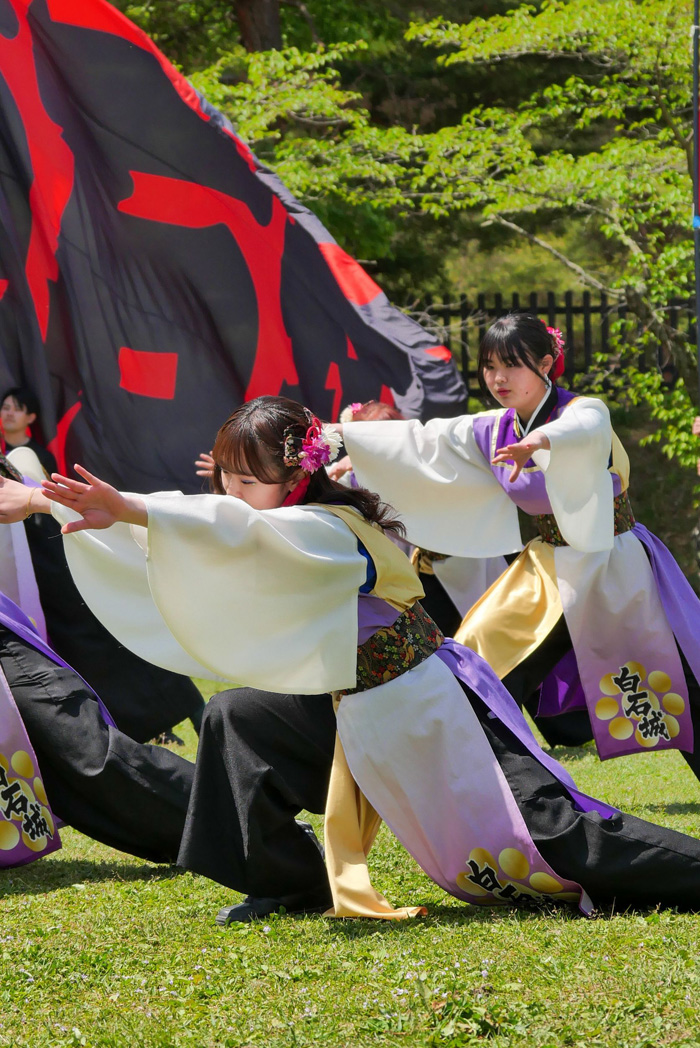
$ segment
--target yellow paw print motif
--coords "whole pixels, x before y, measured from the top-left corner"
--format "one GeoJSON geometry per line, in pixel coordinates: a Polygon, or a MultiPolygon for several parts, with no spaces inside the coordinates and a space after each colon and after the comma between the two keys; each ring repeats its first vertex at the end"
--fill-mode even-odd
{"type": "Polygon", "coordinates": [[[602,694],[595,707],[595,714],[599,720],[608,722],[608,731],[613,738],[623,741],[634,735],[635,741],[641,746],[652,748],[662,739],[669,741],[677,736],[681,730],[678,718],[685,710],[685,699],[673,690],[670,676],[662,670],[652,670],[648,675],[645,667],[637,661],[628,661],[617,670],[602,677],[598,685],[602,694]]]}
{"type": "Polygon", "coordinates": [[[0,752],[0,851],[11,851],[21,842],[32,851],[40,852],[45,849],[49,838],[53,838],[55,829],[43,783],[35,768],[31,757],[25,750],[16,750],[10,756],[0,752]]]}
{"type": "Polygon", "coordinates": [[[457,875],[456,882],[460,889],[476,897],[482,897],[483,903],[499,902],[504,904],[516,902],[523,898],[549,898],[566,901],[578,901],[579,894],[567,891],[556,878],[544,872],[531,870],[530,864],[524,853],[515,847],[503,848],[496,860],[486,848],[476,847],[471,850],[467,863],[468,868],[457,875]]]}

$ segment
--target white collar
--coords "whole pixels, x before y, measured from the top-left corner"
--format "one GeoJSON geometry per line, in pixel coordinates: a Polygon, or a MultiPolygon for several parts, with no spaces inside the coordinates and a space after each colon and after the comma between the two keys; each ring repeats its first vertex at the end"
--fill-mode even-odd
{"type": "Polygon", "coordinates": [[[521,439],[523,439],[527,436],[541,409],[550,395],[552,390],[552,383],[548,380],[544,394],[535,411],[533,412],[527,425],[525,427],[517,412],[516,415],[521,433],[522,434],[521,439]]]}

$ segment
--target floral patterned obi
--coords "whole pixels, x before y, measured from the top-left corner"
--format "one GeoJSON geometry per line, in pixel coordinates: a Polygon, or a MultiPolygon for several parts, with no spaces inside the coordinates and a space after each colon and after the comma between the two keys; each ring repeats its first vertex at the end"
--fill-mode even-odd
{"type": "Polygon", "coordinates": [[[441,646],[445,636],[417,601],[413,606],[402,613],[391,626],[380,628],[358,647],[357,662],[357,683],[355,688],[343,690],[335,694],[339,697],[368,690],[398,677],[423,662],[441,646]]]}
{"type": "MultiPolygon", "coordinates": [[[[627,490],[614,498],[614,532],[615,536],[632,530],[636,523],[631,506],[627,490]]],[[[564,546],[569,545],[562,536],[553,514],[542,514],[534,518],[541,537],[545,543],[555,546],[564,546]]]]}

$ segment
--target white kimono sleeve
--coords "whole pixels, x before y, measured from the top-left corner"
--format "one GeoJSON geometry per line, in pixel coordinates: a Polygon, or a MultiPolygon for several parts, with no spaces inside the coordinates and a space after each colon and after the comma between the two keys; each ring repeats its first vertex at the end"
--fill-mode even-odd
{"type": "MultiPolygon", "coordinates": [[[[65,537],[66,555],[77,586],[94,613],[121,642],[146,660],[182,673],[212,677],[271,691],[312,694],[354,686],[356,678],[357,595],[366,575],[366,560],[358,553],[356,537],[337,516],[317,508],[299,507],[259,512],[237,499],[224,496],[161,493],[143,497],[148,511],[148,529],[118,525],[101,532],[84,531],[65,537]]],[[[64,509],[56,514],[63,521],[73,515],[64,509]]]]}
{"type": "Polygon", "coordinates": [[[508,567],[505,557],[465,558],[451,556],[444,560],[436,560],[433,564],[433,572],[463,618],[473,606],[508,567]]]}
{"type": "Polygon", "coordinates": [[[563,537],[572,548],[584,552],[596,552],[612,549],[614,539],[613,480],[608,468],[612,443],[612,431],[608,409],[602,401],[594,398],[581,398],[571,403],[557,419],[540,427],[539,431],[549,438],[551,449],[536,451],[532,459],[543,470],[548,497],[563,537]]]}
{"type": "Polygon", "coordinates": [[[416,421],[354,422],[344,427],[344,441],[359,483],[377,493],[394,508],[406,526],[408,539],[414,544],[435,552],[463,557],[490,557],[518,551],[522,548],[516,507],[500,486],[475,441],[472,415],[451,419],[434,419],[423,425],[416,421]]]}

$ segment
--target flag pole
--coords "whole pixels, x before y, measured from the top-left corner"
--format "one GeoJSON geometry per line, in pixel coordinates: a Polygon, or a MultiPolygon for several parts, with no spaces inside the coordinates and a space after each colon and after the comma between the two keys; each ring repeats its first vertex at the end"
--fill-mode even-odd
{"type": "Polygon", "coordinates": [[[694,0],[694,19],[692,32],[693,42],[693,191],[694,195],[693,208],[694,259],[695,263],[695,324],[699,403],[700,405],[700,165],[699,120],[700,116],[699,95],[700,24],[700,0],[694,0]]]}

